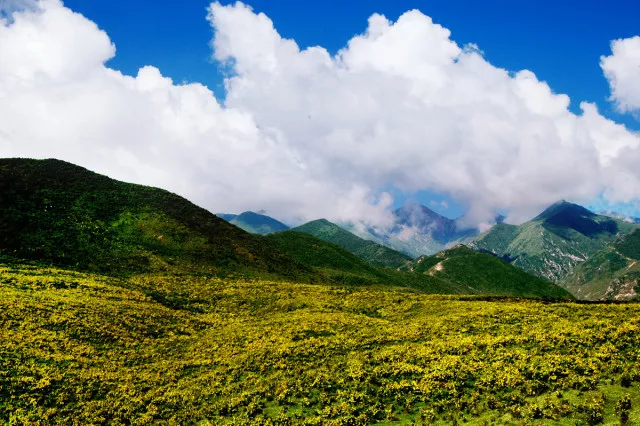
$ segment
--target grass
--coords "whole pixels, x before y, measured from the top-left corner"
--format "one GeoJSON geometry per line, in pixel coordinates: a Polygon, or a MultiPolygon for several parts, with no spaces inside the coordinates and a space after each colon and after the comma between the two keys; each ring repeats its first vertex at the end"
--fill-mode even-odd
{"type": "Polygon", "coordinates": [[[477,252],[463,245],[459,245],[434,255],[422,257],[410,265],[410,269],[416,274],[427,275],[450,282],[468,286],[472,289],[467,293],[473,293],[522,297],[538,297],[556,299],[570,299],[574,297],[566,290],[557,285],[527,273],[490,254],[477,252]]]}
{"type": "Polygon", "coordinates": [[[352,253],[364,260],[376,266],[388,266],[394,268],[400,267],[413,259],[405,254],[368,240],[363,239],[344,229],[324,219],[319,219],[299,226],[292,229],[295,231],[310,234],[322,240],[335,244],[352,253]]]}
{"type": "Polygon", "coordinates": [[[257,280],[230,280],[208,275],[178,275],[146,274],[117,278],[58,269],[12,265],[0,269],[0,423],[25,424],[354,424],[466,423],[471,424],[617,424],[620,416],[614,409],[626,394],[630,396],[629,422],[640,422],[640,305],[554,303],[517,299],[488,299],[478,296],[435,296],[398,288],[326,286],[257,280]]]}
{"type": "Polygon", "coordinates": [[[285,279],[307,282],[322,279],[305,266],[284,255],[259,236],[250,235],[181,197],[160,189],[120,182],[60,160],[0,159],[0,256],[56,265],[66,268],[114,275],[148,272],[193,272],[200,271],[222,275],[237,274],[285,279]]]}

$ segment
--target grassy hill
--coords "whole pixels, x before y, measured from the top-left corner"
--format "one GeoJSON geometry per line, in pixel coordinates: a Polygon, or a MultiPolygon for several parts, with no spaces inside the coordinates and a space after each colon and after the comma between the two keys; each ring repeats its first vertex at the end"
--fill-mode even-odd
{"type": "Polygon", "coordinates": [[[580,206],[563,201],[551,206],[538,216],[530,221],[518,226],[498,224],[469,244],[472,248],[492,252],[526,271],[543,278],[557,282],[570,274],[577,265],[583,262],[620,236],[627,235],[639,226],[606,216],[597,215],[580,206]]]}
{"type": "Polygon", "coordinates": [[[640,229],[621,238],[592,256],[585,262],[577,266],[573,272],[560,283],[580,298],[591,300],[625,300],[638,298],[640,291],[640,229]]]}
{"type": "Polygon", "coordinates": [[[365,240],[338,226],[325,219],[319,219],[302,225],[292,229],[298,232],[306,233],[314,236],[320,239],[337,245],[349,251],[364,260],[372,264],[379,266],[388,266],[396,268],[412,260],[409,256],[384,246],[371,241],[365,240]]]}
{"type": "Polygon", "coordinates": [[[387,267],[379,267],[368,263],[342,248],[307,234],[295,231],[285,231],[265,237],[283,252],[293,257],[300,262],[312,266],[335,283],[353,285],[382,285],[415,288],[427,293],[444,294],[478,294],[496,296],[525,297],[557,299],[572,299],[570,293],[558,286],[526,273],[491,255],[484,253],[478,253],[464,246],[459,246],[430,257],[423,257],[412,263],[406,264],[397,270],[387,267]],[[426,265],[446,264],[446,268],[442,269],[436,266],[430,270],[426,265]]]}
{"type": "Polygon", "coordinates": [[[164,190],[116,181],[72,164],[57,160],[0,159],[0,256],[47,263],[82,270],[106,273],[134,273],[156,271],[193,271],[223,274],[262,274],[294,280],[306,281],[320,279],[311,269],[283,254],[261,238],[245,232],[181,197],[164,190]]]}
{"type": "Polygon", "coordinates": [[[311,424],[436,424],[504,425],[515,424],[618,424],[625,417],[631,425],[640,422],[640,339],[640,305],[552,303],[529,300],[488,300],[471,296],[433,296],[396,288],[321,286],[259,280],[229,280],[209,276],[145,275],[115,278],[50,268],[0,268],[0,424],[311,424]]]}
{"type": "Polygon", "coordinates": [[[289,229],[287,225],[268,216],[248,211],[238,215],[230,214],[218,214],[216,215],[246,231],[253,234],[264,235],[289,229]]]}
{"type": "Polygon", "coordinates": [[[273,245],[300,262],[315,268],[334,283],[348,285],[363,285],[407,287],[434,294],[473,294],[478,293],[466,283],[455,283],[428,276],[424,276],[398,271],[392,268],[376,266],[365,261],[359,257],[335,244],[327,242],[311,235],[301,232],[291,230],[272,234],[266,237],[273,245]]]}
{"type": "Polygon", "coordinates": [[[527,273],[490,254],[478,252],[463,245],[459,245],[431,256],[423,256],[403,268],[417,274],[427,275],[454,283],[464,284],[472,288],[474,293],[523,297],[537,297],[569,299],[573,297],[568,291],[555,284],[527,273]]]}

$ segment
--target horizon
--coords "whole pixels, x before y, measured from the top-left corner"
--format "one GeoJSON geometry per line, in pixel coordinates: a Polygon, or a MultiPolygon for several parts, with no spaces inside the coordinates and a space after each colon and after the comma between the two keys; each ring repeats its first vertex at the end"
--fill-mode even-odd
{"type": "Polygon", "coordinates": [[[640,38],[629,7],[640,9],[640,4],[588,8],[564,26],[554,25],[575,9],[560,7],[551,14],[551,2],[534,7],[466,4],[468,15],[454,13],[455,6],[405,1],[393,7],[382,2],[350,5],[341,9],[314,5],[317,15],[299,3],[275,2],[220,3],[194,2],[179,8],[167,8],[168,2],[150,10],[143,1],[129,8],[125,2],[35,1],[0,1],[0,51],[7,60],[0,68],[0,90],[6,93],[0,105],[0,156],[57,157],[118,179],[166,188],[212,211],[264,211],[287,224],[293,218],[325,217],[332,221],[360,220],[375,224],[388,222],[388,211],[414,201],[452,220],[460,216],[477,226],[494,215],[503,214],[515,224],[529,219],[557,200],[566,199],[596,212],[611,211],[640,217],[640,133],[640,38]],[[546,32],[533,31],[544,17],[546,32]],[[322,31],[333,24],[338,31],[322,31]]]}

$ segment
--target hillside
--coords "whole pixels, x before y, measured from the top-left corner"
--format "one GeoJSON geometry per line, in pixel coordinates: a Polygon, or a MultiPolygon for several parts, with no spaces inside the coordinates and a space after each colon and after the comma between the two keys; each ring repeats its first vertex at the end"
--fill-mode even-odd
{"type": "Polygon", "coordinates": [[[397,270],[386,267],[379,267],[369,264],[355,255],[336,245],[319,239],[311,235],[295,231],[285,231],[265,237],[282,251],[300,262],[314,267],[332,281],[339,284],[360,285],[381,285],[413,288],[431,294],[477,294],[481,295],[559,299],[571,299],[572,297],[567,291],[553,284],[526,273],[513,266],[486,253],[477,253],[463,246],[443,252],[431,257],[424,257],[414,262],[405,264],[397,270]],[[442,265],[446,263],[447,267],[444,273],[436,266],[437,273],[423,268],[433,258],[442,265]]]}
{"type": "Polygon", "coordinates": [[[459,245],[432,256],[423,256],[403,268],[417,274],[427,275],[454,283],[460,284],[464,283],[472,288],[475,293],[524,297],[562,298],[569,299],[573,298],[569,292],[557,285],[527,273],[490,254],[477,252],[463,245],[459,245]]]}
{"type": "Polygon", "coordinates": [[[218,214],[216,215],[246,231],[253,234],[264,235],[289,229],[287,225],[268,216],[261,214],[248,211],[238,215],[232,214],[218,214]]]}
{"type": "Polygon", "coordinates": [[[578,297],[582,299],[593,300],[627,300],[639,297],[640,291],[640,229],[617,240],[592,256],[586,261],[576,267],[572,274],[567,277],[560,283],[578,297]]]}
{"type": "Polygon", "coordinates": [[[432,277],[419,277],[387,267],[376,266],[363,260],[359,257],[337,245],[302,232],[292,230],[273,234],[265,238],[284,253],[307,265],[317,268],[318,272],[324,275],[334,283],[349,285],[379,285],[403,287],[409,287],[429,293],[444,294],[472,294],[476,292],[465,283],[455,284],[432,277]]]}
{"type": "Polygon", "coordinates": [[[47,263],[82,270],[95,271],[108,274],[160,271],[192,271],[222,274],[266,274],[276,277],[306,281],[320,279],[311,269],[288,257],[259,237],[250,235],[181,197],[164,190],[116,181],[72,164],[57,160],[0,159],[0,256],[47,263]]]}
{"type": "Polygon", "coordinates": [[[410,203],[393,211],[393,225],[386,229],[365,226],[361,224],[351,223],[345,223],[343,227],[363,239],[373,241],[408,255],[414,258],[423,255],[431,255],[457,243],[464,242],[477,235],[477,229],[465,229],[461,227],[458,220],[450,219],[439,214],[423,205],[410,203]]]}
{"type": "Polygon", "coordinates": [[[302,225],[291,230],[312,235],[320,239],[337,245],[354,254],[364,260],[372,264],[379,266],[388,266],[396,268],[412,260],[408,255],[401,253],[379,244],[361,238],[344,229],[337,225],[330,222],[325,219],[319,219],[302,225]]]}
{"type": "Polygon", "coordinates": [[[378,424],[498,424],[619,424],[620,410],[613,411],[627,395],[632,402],[626,412],[631,425],[640,421],[640,389],[637,368],[640,358],[640,305],[585,305],[524,300],[488,300],[472,296],[433,296],[396,288],[323,286],[259,280],[233,280],[204,276],[143,275],[118,279],[51,268],[0,268],[0,424],[223,424],[334,424],[355,425],[378,424]]]}
{"type": "Polygon", "coordinates": [[[572,272],[574,268],[617,238],[637,229],[637,225],[609,217],[595,214],[580,206],[563,201],[551,206],[535,218],[518,226],[498,224],[468,244],[478,250],[491,252],[528,272],[552,281],[559,281],[572,272]]]}

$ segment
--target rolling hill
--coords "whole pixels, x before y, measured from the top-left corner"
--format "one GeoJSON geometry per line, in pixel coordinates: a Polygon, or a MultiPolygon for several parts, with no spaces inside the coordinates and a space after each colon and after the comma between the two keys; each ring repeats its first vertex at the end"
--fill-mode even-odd
{"type": "Polygon", "coordinates": [[[446,281],[430,277],[423,278],[387,267],[376,266],[335,244],[320,239],[312,235],[294,230],[270,234],[265,238],[282,251],[300,262],[315,268],[333,282],[338,284],[353,285],[380,285],[415,288],[428,293],[451,294],[472,294],[476,292],[464,283],[453,285],[446,281]]]}
{"type": "Polygon", "coordinates": [[[357,236],[337,225],[332,223],[325,219],[319,219],[302,225],[291,230],[312,235],[322,240],[333,243],[354,254],[364,260],[372,264],[379,266],[388,266],[396,268],[412,260],[412,258],[407,255],[391,249],[375,242],[366,240],[357,236]]]}
{"type": "Polygon", "coordinates": [[[567,298],[574,298],[571,294],[560,286],[527,273],[502,260],[490,254],[475,251],[463,245],[459,245],[431,256],[422,256],[409,265],[404,266],[402,270],[408,270],[414,273],[442,279],[452,283],[469,285],[475,293],[481,294],[504,295],[524,297],[567,298]]]}
{"type": "Polygon", "coordinates": [[[237,215],[233,214],[215,214],[219,217],[235,225],[249,233],[261,235],[267,235],[271,233],[287,230],[290,228],[283,223],[265,215],[249,211],[237,215]]]}
{"type": "Polygon", "coordinates": [[[427,293],[450,294],[476,294],[496,296],[522,297],[556,299],[573,299],[569,292],[554,284],[531,275],[489,254],[476,252],[464,246],[459,246],[430,257],[423,257],[412,263],[406,263],[397,270],[386,267],[374,266],[335,244],[327,242],[308,234],[292,230],[269,235],[265,237],[283,252],[293,257],[300,262],[317,268],[318,272],[326,276],[335,283],[353,285],[388,285],[418,289],[427,293]],[[445,268],[440,267],[446,264],[445,268]]]}
{"type": "Polygon", "coordinates": [[[638,298],[640,291],[640,228],[631,233],[620,238],[602,250],[596,253],[583,263],[577,266],[572,273],[563,280],[561,284],[581,299],[594,300],[626,300],[638,298]]]}
{"type": "Polygon", "coordinates": [[[221,274],[255,274],[308,282],[322,279],[308,267],[283,254],[260,237],[251,235],[230,224],[179,196],[160,189],[120,182],[69,163],[57,160],[0,159],[0,255],[6,260],[12,258],[46,263],[79,270],[124,274],[159,271],[194,271],[221,274]]]}
{"type": "Polygon", "coordinates": [[[562,201],[551,206],[535,218],[518,226],[500,223],[468,244],[476,250],[491,252],[524,270],[540,277],[556,282],[561,280],[573,271],[576,266],[586,260],[618,237],[630,233],[639,226],[606,216],[597,215],[578,205],[562,201]]]}
{"type": "MultiPolygon", "coordinates": [[[[497,294],[489,287],[481,288],[468,281],[401,272],[394,269],[411,261],[407,256],[369,241],[365,241],[326,221],[320,220],[301,226],[306,232],[283,231],[264,237],[250,234],[180,197],[160,189],[120,182],[69,163],[57,160],[4,159],[0,161],[0,254],[0,262],[48,265],[115,276],[129,276],[142,273],[187,274],[211,274],[227,277],[252,277],[301,282],[316,282],[352,285],[379,285],[409,287],[430,293],[497,294]],[[321,239],[334,239],[336,246],[321,239]],[[320,234],[318,238],[306,233],[320,234]]],[[[521,295],[519,290],[510,295],[521,295]]]]}

